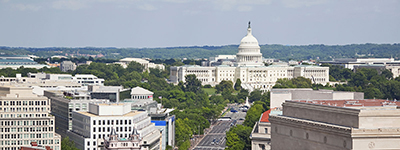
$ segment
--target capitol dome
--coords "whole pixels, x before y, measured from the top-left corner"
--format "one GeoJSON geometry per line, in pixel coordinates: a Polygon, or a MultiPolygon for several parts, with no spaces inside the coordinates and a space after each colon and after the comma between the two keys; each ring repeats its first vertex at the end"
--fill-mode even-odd
{"type": "Polygon", "coordinates": [[[244,37],[242,39],[240,43],[239,49],[241,47],[257,47],[259,48],[258,40],[252,35],[252,32],[250,26],[249,26],[247,30],[247,35],[244,37]]]}
{"type": "Polygon", "coordinates": [[[237,58],[237,64],[240,66],[261,66],[263,65],[262,60],[262,55],[260,52],[260,47],[258,43],[258,40],[252,35],[252,31],[250,25],[250,21],[248,27],[247,31],[247,35],[244,37],[242,39],[238,49],[238,53],[236,54],[237,58]]]}

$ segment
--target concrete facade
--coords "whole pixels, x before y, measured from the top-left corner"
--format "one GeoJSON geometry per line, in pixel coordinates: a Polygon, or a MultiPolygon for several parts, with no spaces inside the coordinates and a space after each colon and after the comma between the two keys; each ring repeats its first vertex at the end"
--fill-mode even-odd
{"type": "Polygon", "coordinates": [[[360,92],[346,92],[342,91],[324,90],[313,90],[310,88],[289,88],[285,89],[272,89],[270,93],[270,108],[281,107],[282,107],[282,103],[286,100],[331,100],[350,99],[348,100],[355,99],[364,99],[364,93],[360,92]]]}
{"type": "Polygon", "coordinates": [[[104,79],[96,77],[97,76],[86,74],[78,74],[74,76],[67,74],[58,74],[36,73],[28,73],[26,77],[22,77],[21,74],[17,74],[16,77],[6,77],[0,78],[0,84],[3,85],[27,86],[33,88],[33,92],[38,95],[43,95],[45,90],[68,90],[72,91],[77,90],[87,90],[89,85],[100,86],[104,86],[104,79]]]}
{"type": "Polygon", "coordinates": [[[63,91],[46,91],[45,90],[44,95],[50,99],[52,104],[51,107],[52,112],[51,113],[55,118],[56,124],[55,122],[55,127],[56,127],[55,131],[63,137],[65,137],[67,133],[68,130],[72,130],[72,112],[75,111],[81,111],[85,112],[88,111],[89,107],[89,103],[107,103],[110,101],[108,100],[102,99],[104,100],[96,99],[70,99],[66,98],[63,91]]]}
{"type": "Polygon", "coordinates": [[[251,144],[251,149],[254,150],[270,150],[271,148],[271,124],[269,121],[269,116],[272,115],[282,115],[282,111],[281,108],[273,108],[269,110],[260,115],[260,120],[256,122],[256,123],[254,126],[250,136],[251,144]]]}
{"type": "Polygon", "coordinates": [[[61,71],[65,72],[70,71],[74,71],[76,68],[77,67],[76,64],[70,61],[63,61],[62,63],[61,61],[60,67],[61,71]]]}
{"type": "Polygon", "coordinates": [[[157,114],[150,114],[151,118],[151,122],[154,123],[156,128],[159,129],[162,135],[161,143],[162,150],[165,150],[167,146],[175,147],[175,115],[169,115],[169,112],[165,112],[163,113],[161,112],[157,114]]]}
{"type": "Polygon", "coordinates": [[[274,150],[284,150],[297,149],[318,150],[322,149],[339,150],[348,149],[357,150],[380,149],[400,149],[400,110],[398,107],[400,103],[386,100],[371,100],[300,100],[286,101],[283,105],[283,115],[270,115],[269,120],[271,123],[271,148],[274,150]]]}
{"type": "Polygon", "coordinates": [[[72,130],[67,131],[67,135],[73,140],[77,148],[85,150],[94,150],[104,145],[105,141],[104,140],[110,138],[110,134],[113,129],[118,133],[118,137],[121,138],[128,139],[133,131],[133,130],[137,130],[138,134],[142,139],[143,144],[148,144],[151,149],[157,149],[161,148],[160,141],[161,136],[160,131],[156,129],[154,124],[151,123],[151,120],[147,113],[143,111],[131,111],[129,104],[114,103],[104,104],[98,104],[90,103],[88,112],[82,112],[72,111],[72,124],[73,122],[72,130]]]}
{"type": "Polygon", "coordinates": [[[124,89],[123,86],[103,86],[95,85],[91,85],[89,86],[88,87],[88,92],[90,92],[90,95],[91,99],[109,99],[111,103],[112,102],[119,102],[120,100],[120,93],[126,91],[130,90],[128,89],[124,89]]]}
{"type": "Polygon", "coordinates": [[[0,87],[0,150],[16,150],[23,146],[30,146],[31,142],[36,142],[40,145],[48,146],[55,150],[60,150],[61,136],[55,133],[55,117],[50,114],[51,101],[45,97],[39,96],[32,93],[32,89],[27,87],[0,87]]]}

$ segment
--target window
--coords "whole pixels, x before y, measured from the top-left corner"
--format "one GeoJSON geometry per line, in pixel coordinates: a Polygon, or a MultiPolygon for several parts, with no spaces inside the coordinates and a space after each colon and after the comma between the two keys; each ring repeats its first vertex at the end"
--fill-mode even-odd
{"type": "Polygon", "coordinates": [[[268,128],[265,128],[265,133],[268,134],[268,128]]]}
{"type": "Polygon", "coordinates": [[[259,148],[263,150],[265,150],[265,145],[263,144],[259,144],[259,148]]]}
{"type": "Polygon", "coordinates": [[[87,144],[87,146],[90,146],[90,141],[88,141],[87,144]]]}
{"type": "Polygon", "coordinates": [[[93,121],[93,125],[96,125],[96,121],[94,119],[93,121]]]}

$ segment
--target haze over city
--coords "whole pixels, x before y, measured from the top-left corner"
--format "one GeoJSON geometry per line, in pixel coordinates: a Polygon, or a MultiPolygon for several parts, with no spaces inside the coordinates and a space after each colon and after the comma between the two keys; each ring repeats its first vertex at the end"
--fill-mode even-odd
{"type": "Polygon", "coordinates": [[[271,44],[300,45],[317,44],[336,45],[370,43],[399,43],[400,39],[400,1],[392,0],[379,1],[375,0],[355,0],[345,1],[323,0],[242,0],[203,0],[199,1],[181,0],[81,0],[62,0],[46,1],[42,0],[32,1],[25,0],[17,1],[1,0],[0,5],[0,46],[25,47],[84,47],[88,46],[101,47],[163,47],[184,46],[221,45],[238,44],[240,39],[246,34],[247,22],[251,21],[254,35],[258,40],[260,44],[271,44]]]}

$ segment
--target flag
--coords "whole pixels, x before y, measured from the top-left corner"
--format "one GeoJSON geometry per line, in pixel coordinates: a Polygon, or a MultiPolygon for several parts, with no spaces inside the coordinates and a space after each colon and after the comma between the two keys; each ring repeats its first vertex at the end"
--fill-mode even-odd
{"type": "Polygon", "coordinates": [[[162,99],[162,96],[157,97],[160,99],[162,99]]]}

